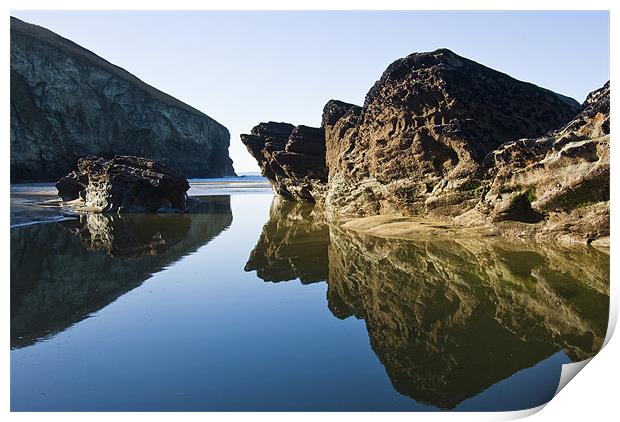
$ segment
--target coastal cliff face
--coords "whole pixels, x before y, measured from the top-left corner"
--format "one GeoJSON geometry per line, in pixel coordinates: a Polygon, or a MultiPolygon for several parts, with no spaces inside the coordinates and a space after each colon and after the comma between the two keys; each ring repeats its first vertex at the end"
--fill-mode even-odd
{"type": "Polygon", "coordinates": [[[228,153],[230,135],[226,128],[200,111],[148,85],[126,71],[112,64],[74,43],[46,29],[11,18],[11,57],[10,66],[11,88],[11,181],[55,181],[71,171],[79,158],[93,155],[110,158],[116,155],[133,155],[161,161],[187,177],[215,177],[233,175],[234,171],[228,153]]]}
{"type": "MultiPolygon", "coordinates": [[[[498,227],[507,233],[588,242],[609,235],[609,83],[591,94],[582,106],[574,100],[528,83],[522,82],[441,48],[433,52],[412,54],[391,64],[368,93],[362,107],[331,99],[325,106],[322,117],[325,157],[303,167],[289,161],[286,171],[271,179],[276,192],[287,199],[324,202],[330,220],[348,217],[391,215],[428,218],[457,225],[498,227]],[[327,174],[315,180],[311,195],[290,195],[285,192],[295,191],[312,170],[327,174]],[[280,186],[286,186],[284,195],[280,193],[280,186]]],[[[281,152],[285,147],[265,139],[252,148],[243,140],[264,169],[279,161],[271,151],[273,144],[281,152]]]]}
{"type": "Polygon", "coordinates": [[[252,129],[250,134],[241,134],[241,139],[250,153],[258,162],[262,175],[270,181],[276,194],[286,199],[300,201],[321,202],[325,194],[327,179],[327,171],[325,163],[325,140],[323,128],[315,128],[301,125],[296,127],[291,124],[285,123],[268,122],[259,124],[252,129]]]}

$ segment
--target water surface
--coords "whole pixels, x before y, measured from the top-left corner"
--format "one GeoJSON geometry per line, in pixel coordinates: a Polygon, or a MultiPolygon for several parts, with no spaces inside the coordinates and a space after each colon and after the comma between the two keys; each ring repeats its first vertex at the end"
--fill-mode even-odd
{"type": "Polygon", "coordinates": [[[273,200],[272,193],[202,196],[203,206],[196,214],[111,216],[93,215],[65,221],[11,228],[11,408],[15,410],[512,410],[533,407],[550,400],[557,387],[562,364],[592,357],[600,347],[606,332],[609,298],[609,254],[588,246],[565,247],[495,239],[408,241],[362,236],[328,224],[320,208],[273,200]]]}

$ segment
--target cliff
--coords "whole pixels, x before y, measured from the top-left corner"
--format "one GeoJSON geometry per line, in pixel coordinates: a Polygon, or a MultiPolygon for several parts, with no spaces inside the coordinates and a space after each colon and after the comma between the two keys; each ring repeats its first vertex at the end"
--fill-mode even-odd
{"type": "Polygon", "coordinates": [[[234,171],[228,153],[230,135],[226,128],[205,114],[143,82],[123,69],[110,63],[84,48],[44,28],[11,18],[10,76],[11,80],[11,181],[55,181],[71,171],[80,157],[95,156],[110,158],[116,155],[134,155],[160,161],[187,177],[215,177],[233,175],[234,171]]]}

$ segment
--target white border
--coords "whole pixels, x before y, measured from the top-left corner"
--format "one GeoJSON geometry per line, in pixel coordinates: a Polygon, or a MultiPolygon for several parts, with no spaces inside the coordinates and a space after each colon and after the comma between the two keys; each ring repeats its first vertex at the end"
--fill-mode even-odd
{"type": "MultiPolygon", "coordinates": [[[[560,1],[546,0],[469,0],[418,1],[388,0],[377,1],[315,0],[288,1],[214,0],[210,1],[186,0],[165,1],[161,0],[141,1],[113,0],[101,1],[57,0],[52,2],[44,0],[3,1],[7,12],[0,21],[3,53],[2,86],[3,101],[1,115],[3,140],[1,144],[4,165],[0,167],[3,182],[2,191],[5,199],[9,198],[9,52],[9,10],[277,10],[536,10],[611,10],[611,80],[617,75],[618,25],[620,2],[608,0],[591,0],[587,1],[567,0],[560,1]]],[[[583,420],[588,419],[609,420],[617,411],[616,377],[618,373],[617,357],[620,356],[618,344],[611,336],[617,321],[619,294],[617,284],[618,264],[616,248],[612,246],[611,265],[611,303],[610,324],[605,348],[587,365],[588,369],[579,374],[575,381],[571,382],[546,406],[521,412],[487,413],[394,413],[377,415],[373,413],[300,413],[292,415],[287,413],[212,413],[208,414],[192,413],[91,413],[86,416],[89,420],[107,420],[111,418],[126,420],[143,417],[156,420],[172,417],[193,420],[213,419],[232,420],[249,418],[268,421],[311,420],[317,418],[338,420],[353,418],[357,421],[388,417],[397,420],[471,420],[475,421],[513,419],[534,414],[533,419],[583,420]]],[[[2,257],[4,261],[4,294],[2,298],[5,319],[2,328],[4,342],[1,350],[3,383],[1,384],[0,401],[4,412],[9,412],[9,321],[9,214],[8,201],[2,210],[2,257]]],[[[38,417],[53,420],[81,420],[86,415],[78,413],[11,413],[10,417],[17,420],[30,420],[38,417]]],[[[612,175],[611,195],[613,200],[618,197],[618,187],[615,168],[618,162],[618,148],[612,140],[611,162],[612,175]]],[[[616,85],[612,82],[612,122],[618,121],[615,104],[616,85]]],[[[612,204],[612,228],[617,226],[617,208],[612,204]]],[[[575,51],[575,60],[579,60],[579,52],[575,51]]]]}

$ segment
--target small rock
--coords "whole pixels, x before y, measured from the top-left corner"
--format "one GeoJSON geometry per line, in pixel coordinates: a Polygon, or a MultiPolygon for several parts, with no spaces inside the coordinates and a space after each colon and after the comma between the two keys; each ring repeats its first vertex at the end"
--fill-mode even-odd
{"type": "Polygon", "coordinates": [[[61,197],[75,200],[79,198],[84,198],[72,205],[77,209],[85,211],[102,212],[134,213],[149,212],[161,212],[165,210],[185,211],[187,206],[187,191],[189,187],[187,180],[164,165],[145,158],[130,156],[116,156],[109,160],[97,157],[91,157],[83,158],[78,161],[78,170],[71,173],[60,180],[56,185],[61,197]]]}

